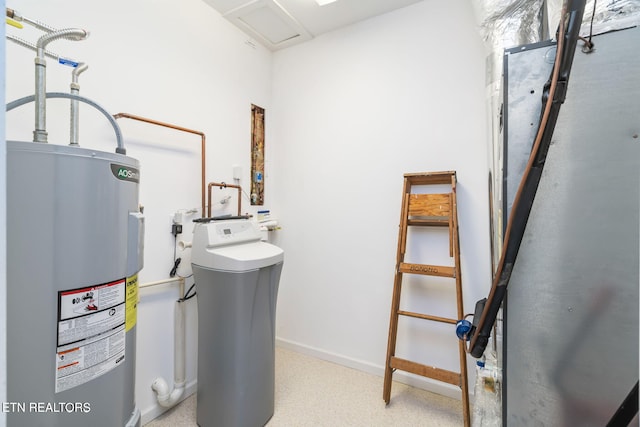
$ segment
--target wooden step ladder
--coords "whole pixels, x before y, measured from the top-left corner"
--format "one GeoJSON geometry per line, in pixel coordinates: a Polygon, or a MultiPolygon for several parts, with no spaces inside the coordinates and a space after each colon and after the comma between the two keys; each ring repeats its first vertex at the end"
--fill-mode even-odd
{"type": "Polygon", "coordinates": [[[383,395],[384,401],[388,404],[390,400],[393,371],[397,369],[460,387],[462,392],[463,414],[465,427],[470,426],[469,402],[466,356],[464,342],[455,336],[455,323],[464,317],[458,232],[456,192],[456,171],[405,174],[398,242],[396,271],[395,276],[391,310],[387,353],[386,358],[383,395]],[[399,316],[405,316],[432,321],[447,323],[452,325],[452,340],[458,340],[460,364],[460,372],[454,372],[406,360],[395,356],[399,316]],[[400,310],[400,303],[403,274],[415,274],[444,277],[455,279],[457,306],[457,319],[448,318],[400,310]],[[407,230],[409,226],[436,227],[449,227],[449,256],[454,258],[454,267],[408,263],[404,262],[407,243],[407,230]],[[428,193],[412,193],[412,186],[436,185],[446,184],[451,186],[451,192],[442,194],[428,193]]]}

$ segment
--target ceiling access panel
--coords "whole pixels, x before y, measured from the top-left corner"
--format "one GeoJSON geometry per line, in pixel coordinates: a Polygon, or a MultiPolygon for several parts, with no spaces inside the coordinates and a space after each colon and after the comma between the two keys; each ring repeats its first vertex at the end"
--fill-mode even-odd
{"type": "Polygon", "coordinates": [[[224,18],[228,20],[244,32],[257,40],[270,50],[276,50],[311,39],[312,36],[295,17],[290,14],[281,4],[274,0],[255,0],[251,1],[241,0],[206,0],[206,2],[221,13],[224,18]]]}
{"type": "Polygon", "coordinates": [[[251,37],[272,51],[287,48],[306,41],[325,33],[420,2],[420,0],[339,0],[323,5],[314,0],[202,0],[216,10],[225,18],[251,37]]]}

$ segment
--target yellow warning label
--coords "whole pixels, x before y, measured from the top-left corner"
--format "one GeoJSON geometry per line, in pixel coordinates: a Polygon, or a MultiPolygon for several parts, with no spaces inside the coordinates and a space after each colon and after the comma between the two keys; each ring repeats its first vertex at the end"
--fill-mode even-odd
{"type": "Polygon", "coordinates": [[[138,275],[136,274],[126,279],[126,330],[127,332],[135,326],[137,321],[137,314],[138,292],[138,275]]]}

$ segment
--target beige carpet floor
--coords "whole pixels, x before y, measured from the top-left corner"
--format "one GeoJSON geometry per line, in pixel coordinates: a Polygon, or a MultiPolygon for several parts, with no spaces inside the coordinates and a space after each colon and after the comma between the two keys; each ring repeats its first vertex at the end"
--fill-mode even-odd
{"type": "MultiPolygon", "coordinates": [[[[383,378],[284,349],[276,348],[276,373],[275,412],[267,427],[324,427],[359,426],[373,427],[377,426],[410,427],[455,427],[463,425],[462,406],[460,401],[394,382],[390,405],[385,405],[382,399],[383,378]]],[[[177,427],[196,426],[196,394],[149,423],[145,427],[177,427]]]]}

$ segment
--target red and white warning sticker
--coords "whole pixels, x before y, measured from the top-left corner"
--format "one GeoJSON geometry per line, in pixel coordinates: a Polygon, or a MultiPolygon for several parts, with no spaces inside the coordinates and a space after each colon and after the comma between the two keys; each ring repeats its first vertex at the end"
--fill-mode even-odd
{"type": "Polygon", "coordinates": [[[126,308],[125,303],[125,278],[108,283],[58,292],[58,308],[55,392],[63,391],[87,382],[106,373],[124,361],[126,336],[125,327],[126,308]]]}

